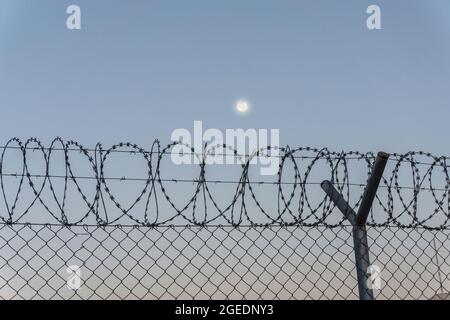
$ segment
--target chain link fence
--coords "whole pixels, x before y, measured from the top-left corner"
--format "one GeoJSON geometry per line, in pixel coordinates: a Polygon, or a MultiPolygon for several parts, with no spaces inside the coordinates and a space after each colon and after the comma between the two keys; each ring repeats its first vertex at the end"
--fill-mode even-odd
{"type": "MultiPolygon", "coordinates": [[[[0,185],[3,196],[0,226],[0,298],[5,299],[359,299],[352,227],[320,187],[320,182],[327,178],[354,210],[360,205],[367,177],[370,176],[375,157],[372,153],[339,152],[310,148],[277,148],[281,153],[272,154],[273,148],[257,152],[255,156],[279,156],[280,170],[273,180],[254,180],[249,156],[238,168],[237,178],[233,179],[233,169],[227,172],[206,166],[204,154],[196,177],[162,177],[162,171],[178,175],[191,169],[173,165],[165,158],[176,143],[161,148],[156,142],[149,151],[127,142],[105,150],[98,144],[95,149],[86,149],[76,142],[57,139],[46,149],[35,138],[23,143],[16,138],[4,145],[0,163],[0,185]],[[118,161],[115,169],[107,169],[113,156],[144,160],[140,165],[118,161]]],[[[422,152],[391,155],[367,223],[367,235],[371,264],[370,283],[375,299],[445,299],[450,291],[449,184],[447,157],[438,157],[422,152]]],[[[237,151],[220,145],[222,151],[238,157],[237,151]]]]}
{"type": "MultiPolygon", "coordinates": [[[[1,225],[0,230],[0,296],[4,299],[358,299],[357,283],[351,231],[351,227],[235,227],[213,226],[206,227],[188,226],[156,227],[71,227],[44,225],[1,225]],[[70,283],[76,274],[68,272],[68,265],[80,267],[80,279],[79,288],[74,288],[70,283]]],[[[368,231],[372,264],[380,268],[373,282],[375,299],[431,299],[450,291],[450,240],[448,231],[432,231],[418,228],[404,229],[393,227],[371,227],[368,231]]]]}

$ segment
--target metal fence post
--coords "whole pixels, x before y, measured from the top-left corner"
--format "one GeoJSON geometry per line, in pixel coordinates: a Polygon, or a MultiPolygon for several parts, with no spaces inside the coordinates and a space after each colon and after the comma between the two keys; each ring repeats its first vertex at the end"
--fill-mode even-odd
{"type": "Polygon", "coordinates": [[[386,152],[379,152],[372,168],[371,176],[369,178],[357,213],[351,208],[342,195],[334,187],[331,182],[326,180],[321,183],[321,187],[347,219],[353,227],[352,231],[353,235],[355,259],[359,294],[360,300],[373,300],[374,298],[372,289],[368,287],[369,276],[368,269],[370,265],[369,249],[367,235],[366,224],[367,218],[371,208],[389,156],[386,152]]]}

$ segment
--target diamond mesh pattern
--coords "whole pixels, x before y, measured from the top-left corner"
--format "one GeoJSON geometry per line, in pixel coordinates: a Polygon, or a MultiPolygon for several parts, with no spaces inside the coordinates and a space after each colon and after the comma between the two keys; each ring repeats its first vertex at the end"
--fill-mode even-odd
{"type": "MultiPolygon", "coordinates": [[[[111,226],[101,227],[97,226],[11,225],[0,225],[0,298],[5,299],[358,299],[358,294],[352,242],[351,227],[341,226],[333,228],[316,226],[231,227],[225,226],[173,226],[150,228],[145,227],[111,226]],[[81,266],[81,287],[77,290],[68,289],[67,282],[69,275],[66,271],[68,264],[81,266]]],[[[438,293],[448,292],[450,288],[449,235],[447,230],[433,231],[429,230],[386,227],[369,227],[368,232],[372,264],[378,265],[381,270],[382,288],[374,291],[376,299],[430,299],[438,293]]]]}

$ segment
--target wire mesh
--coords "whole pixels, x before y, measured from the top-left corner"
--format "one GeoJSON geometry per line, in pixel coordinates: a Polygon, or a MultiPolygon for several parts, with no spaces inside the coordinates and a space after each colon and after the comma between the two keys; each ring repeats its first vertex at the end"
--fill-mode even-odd
{"type": "MultiPolygon", "coordinates": [[[[14,138],[4,146],[0,162],[0,175],[3,198],[0,214],[0,298],[5,299],[358,299],[358,294],[351,228],[320,188],[320,180],[329,179],[353,208],[357,208],[375,158],[372,153],[336,152],[314,148],[278,148],[280,154],[272,153],[275,147],[242,156],[239,169],[217,170],[205,164],[208,151],[198,154],[190,147],[192,154],[200,159],[197,169],[171,167],[170,155],[176,142],[162,148],[156,141],[150,151],[128,142],[104,150],[101,145],[88,149],[73,141],[65,142],[58,138],[47,148],[34,138],[24,142],[14,138]],[[250,163],[252,157],[280,157],[278,175],[257,181],[250,163]],[[194,177],[163,177],[162,171],[176,175],[190,171],[194,177]],[[113,155],[121,158],[114,169],[110,162],[113,155]],[[139,164],[129,164],[122,158],[144,160],[139,164]],[[70,282],[79,275],[80,285],[74,288],[70,282]],[[70,266],[79,266],[79,274],[71,270],[70,266]]],[[[446,298],[450,290],[449,195],[448,158],[421,152],[409,152],[405,154],[392,154],[380,186],[368,223],[368,235],[371,263],[379,269],[374,289],[375,299],[427,299],[446,298]]],[[[215,147],[228,156],[241,157],[235,149],[223,145],[215,147]]]]}
{"type": "MultiPolygon", "coordinates": [[[[358,299],[358,294],[352,242],[351,227],[341,226],[333,228],[323,227],[233,227],[215,226],[211,227],[181,226],[151,228],[131,226],[126,227],[110,226],[70,227],[50,225],[1,225],[0,230],[0,297],[4,299],[358,299]],[[67,284],[70,276],[66,268],[71,265],[80,266],[82,283],[79,289],[73,290],[67,284]]],[[[376,299],[428,299],[450,291],[449,232],[420,229],[401,229],[394,227],[373,227],[368,230],[372,263],[380,267],[381,288],[374,290],[376,299]]]]}

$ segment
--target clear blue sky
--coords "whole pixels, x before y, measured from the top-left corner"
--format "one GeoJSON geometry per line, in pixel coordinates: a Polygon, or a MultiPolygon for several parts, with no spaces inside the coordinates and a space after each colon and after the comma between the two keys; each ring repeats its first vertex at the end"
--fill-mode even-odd
{"type": "Polygon", "coordinates": [[[3,142],[14,135],[23,138],[35,136],[48,143],[56,136],[78,140],[92,147],[98,140],[108,144],[129,139],[149,147],[154,137],[168,143],[172,129],[192,127],[194,120],[203,120],[205,128],[280,128],[281,144],[325,146],[335,150],[347,149],[401,151],[423,149],[438,154],[448,154],[450,107],[450,4],[447,0],[419,1],[260,1],[197,1],[112,1],[0,0],[0,135],[3,142]],[[77,3],[82,9],[82,31],[66,30],[66,6],[77,3]],[[382,31],[369,31],[366,27],[366,7],[376,3],[382,8],[382,31]],[[249,115],[242,117],[233,112],[233,104],[240,96],[249,99],[254,107],[249,115]]]}

